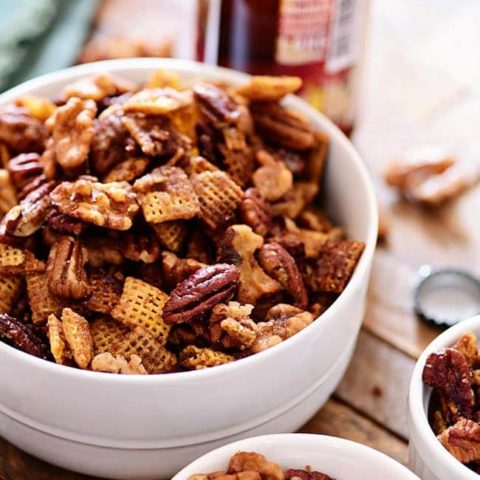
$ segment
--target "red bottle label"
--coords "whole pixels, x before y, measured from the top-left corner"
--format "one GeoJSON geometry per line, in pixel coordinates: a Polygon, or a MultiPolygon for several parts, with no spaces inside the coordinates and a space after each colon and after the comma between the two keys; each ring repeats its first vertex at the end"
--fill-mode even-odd
{"type": "Polygon", "coordinates": [[[280,7],[275,59],[278,64],[286,74],[296,74],[303,77],[304,85],[301,95],[308,101],[346,130],[351,126],[353,119],[352,79],[358,36],[359,15],[363,4],[362,0],[281,0],[280,7]]]}

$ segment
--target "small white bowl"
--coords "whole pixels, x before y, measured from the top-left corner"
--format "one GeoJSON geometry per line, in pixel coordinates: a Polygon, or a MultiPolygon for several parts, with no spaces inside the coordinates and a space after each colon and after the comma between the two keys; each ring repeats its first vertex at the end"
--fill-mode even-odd
{"type": "Polygon", "coordinates": [[[357,480],[361,479],[378,480],[420,480],[404,466],[382,453],[358,443],[343,439],[329,436],[306,434],[278,434],[255,437],[233,443],[212,451],[196,460],[177,474],[172,480],[186,480],[192,475],[225,470],[232,455],[240,451],[255,452],[265,455],[268,459],[277,463],[284,469],[292,468],[297,469],[303,469],[308,465],[315,471],[319,471],[339,480],[357,480]]]}
{"type": "MultiPolygon", "coordinates": [[[[232,441],[261,434],[296,431],[323,405],[339,383],[351,358],[364,313],[366,294],[377,234],[377,208],[373,188],[364,164],[350,142],[333,123],[299,98],[290,95],[284,102],[305,115],[331,139],[324,189],[328,212],[346,229],[349,237],[366,242],[366,247],[346,289],[320,319],[293,337],[271,349],[233,363],[202,371],[148,376],[125,376],[78,370],[43,361],[0,343],[0,435],[33,455],[71,470],[98,476],[135,479],[168,478],[193,459],[212,449],[232,441]]],[[[128,59],[81,65],[37,78],[0,95],[0,105],[24,95],[56,96],[66,84],[97,72],[108,71],[141,84],[151,72],[161,68],[175,71],[187,82],[202,79],[238,84],[248,80],[248,76],[234,71],[191,62],[167,59],[128,59]]]]}
{"type": "Polygon", "coordinates": [[[424,384],[422,380],[422,374],[427,359],[430,354],[447,347],[451,347],[463,333],[472,332],[480,337],[480,315],[461,322],[442,333],[426,348],[418,360],[413,373],[410,385],[408,405],[408,415],[410,436],[409,449],[409,462],[411,469],[424,480],[478,480],[479,476],[456,459],[443,447],[436,437],[428,421],[428,410],[432,389],[424,384]]]}

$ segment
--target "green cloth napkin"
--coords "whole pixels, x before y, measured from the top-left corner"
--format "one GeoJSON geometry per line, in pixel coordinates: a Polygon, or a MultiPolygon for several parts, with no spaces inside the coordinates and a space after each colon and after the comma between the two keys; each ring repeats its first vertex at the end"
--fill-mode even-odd
{"type": "Polygon", "coordinates": [[[80,49],[88,34],[99,0],[0,0],[0,91],[39,75],[72,65],[77,57],[80,49]]]}

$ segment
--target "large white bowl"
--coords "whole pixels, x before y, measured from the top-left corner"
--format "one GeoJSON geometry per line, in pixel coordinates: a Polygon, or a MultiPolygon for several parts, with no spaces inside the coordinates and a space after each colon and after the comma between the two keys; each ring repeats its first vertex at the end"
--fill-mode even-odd
{"type": "Polygon", "coordinates": [[[428,408],[432,391],[432,387],[425,386],[422,380],[422,374],[427,359],[430,354],[447,347],[451,347],[465,332],[472,332],[480,337],[480,316],[475,316],[450,328],[437,337],[425,350],[420,357],[413,372],[409,392],[408,410],[410,435],[409,450],[409,465],[423,480],[478,480],[478,474],[469,469],[451,455],[440,443],[433,432],[428,421],[428,408]]]}
{"type": "Polygon", "coordinates": [[[187,480],[191,475],[225,470],[232,455],[240,451],[253,452],[265,455],[268,459],[277,463],[284,469],[292,468],[297,469],[303,469],[308,465],[315,471],[319,471],[339,480],[357,480],[361,479],[378,480],[420,480],[415,475],[402,465],[384,454],[363,445],[347,440],[329,436],[305,434],[279,434],[268,435],[246,439],[227,445],[211,452],[194,461],[175,476],[172,480],[187,480]]]}
{"type": "MultiPolygon", "coordinates": [[[[0,343],[0,435],[25,450],[52,463],[80,472],[114,478],[147,478],[169,477],[198,455],[233,440],[258,434],[294,431],[310,418],[325,402],[340,381],[351,357],[363,316],[368,282],[377,233],[377,209],[373,189],[367,171],[358,154],[344,135],[328,120],[300,99],[290,95],[284,102],[304,113],[320,129],[328,134],[331,144],[326,176],[325,191],[329,212],[347,231],[352,238],[366,242],[366,248],[345,291],[320,319],[294,337],[272,349],[227,365],[203,371],[153,376],[120,376],[77,370],[42,361],[0,343]]],[[[158,59],[132,59],[83,65],[43,76],[16,87],[0,96],[0,105],[26,94],[54,96],[68,83],[100,71],[109,71],[141,83],[149,73],[161,67],[175,71],[187,80],[207,79],[228,81],[234,84],[246,81],[247,76],[238,72],[185,61],[158,59]]]]}

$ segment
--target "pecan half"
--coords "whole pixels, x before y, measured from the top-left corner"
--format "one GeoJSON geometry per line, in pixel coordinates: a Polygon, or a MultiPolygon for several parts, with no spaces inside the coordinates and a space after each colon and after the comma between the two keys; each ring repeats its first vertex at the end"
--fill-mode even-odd
{"type": "Polygon", "coordinates": [[[82,246],[79,241],[71,237],[64,237],[58,242],[54,243],[50,251],[47,267],[47,273],[50,291],[55,295],[62,298],[80,299],[86,296],[89,292],[89,287],[85,265],[87,261],[87,251],[82,246]]]}
{"type": "Polygon", "coordinates": [[[95,120],[94,125],[95,132],[91,147],[91,161],[93,172],[101,176],[105,175],[116,165],[122,162],[125,158],[126,152],[125,148],[127,136],[127,132],[123,125],[121,118],[123,113],[120,109],[108,115],[102,115],[101,118],[95,120]]]}
{"type": "Polygon", "coordinates": [[[78,172],[84,170],[87,160],[94,134],[94,128],[93,123],[96,112],[96,106],[94,101],[90,100],[83,100],[74,97],[69,99],[65,105],[58,108],[54,115],[54,123],[52,133],[54,144],[56,159],[64,171],[68,173],[78,172]]]}
{"type": "Polygon", "coordinates": [[[12,208],[5,216],[1,223],[5,226],[5,231],[12,235],[20,237],[28,237],[37,231],[43,224],[47,215],[50,210],[50,200],[49,195],[57,184],[53,181],[49,181],[30,193],[22,200],[20,204],[12,208]]]}
{"type": "Polygon", "coordinates": [[[426,362],[423,372],[423,381],[445,395],[455,403],[461,416],[467,417],[471,417],[472,413],[472,408],[475,402],[474,393],[472,389],[473,376],[467,360],[464,355],[457,350],[448,347],[444,351],[430,354],[426,362]]]}
{"type": "Polygon", "coordinates": [[[182,282],[173,290],[169,299],[165,305],[163,311],[164,320],[168,323],[188,322],[211,310],[217,304],[225,301],[231,298],[235,292],[239,279],[240,273],[237,267],[233,265],[223,264],[220,263],[200,269],[182,282]]]}
{"type": "Polygon", "coordinates": [[[86,225],[80,221],[74,218],[53,209],[46,218],[47,225],[56,232],[67,235],[78,236],[84,231],[86,225]]]}
{"type": "Polygon", "coordinates": [[[263,245],[258,254],[258,259],[261,266],[269,275],[280,283],[284,289],[288,291],[292,296],[297,306],[302,309],[306,309],[308,302],[307,294],[302,277],[294,259],[280,244],[274,242],[263,245]]]}
{"type": "Polygon", "coordinates": [[[476,462],[480,461],[480,425],[474,421],[466,419],[461,419],[438,436],[439,440],[442,444],[456,459],[465,464],[472,462],[476,462]]]}
{"type": "Polygon", "coordinates": [[[0,112],[0,141],[6,145],[14,152],[42,152],[47,135],[47,130],[43,123],[30,115],[26,109],[17,107],[7,107],[5,110],[0,112]]]}
{"type": "Polygon", "coordinates": [[[128,230],[132,225],[132,220],[139,208],[131,186],[125,182],[118,182],[106,184],[95,182],[89,179],[80,178],[75,182],[61,182],[50,195],[52,204],[63,213],[79,220],[115,230],[128,230]]]}
{"type": "Polygon", "coordinates": [[[34,331],[31,327],[20,322],[16,319],[3,312],[0,316],[0,338],[18,349],[35,356],[44,359],[48,359],[49,357],[48,351],[43,341],[34,331]]]}
{"type": "Polygon", "coordinates": [[[43,166],[40,160],[40,155],[37,153],[24,153],[12,158],[7,165],[7,169],[13,184],[14,184],[18,191],[22,190],[26,185],[32,182],[32,181],[43,173],[43,166]]]}
{"type": "Polygon", "coordinates": [[[271,225],[272,217],[270,204],[267,203],[260,192],[257,188],[248,188],[245,192],[239,207],[240,216],[243,222],[252,228],[254,232],[262,236],[266,236],[271,225]]]}
{"type": "Polygon", "coordinates": [[[193,89],[195,100],[200,104],[202,112],[205,116],[215,127],[220,129],[236,123],[239,121],[241,113],[237,105],[225,91],[214,85],[207,83],[197,83],[193,89]]]}
{"type": "Polygon", "coordinates": [[[310,126],[304,119],[282,107],[280,104],[273,102],[253,102],[251,108],[256,130],[266,137],[270,141],[288,149],[299,150],[305,150],[311,148],[315,145],[315,137],[313,131],[310,126]]]}

